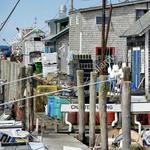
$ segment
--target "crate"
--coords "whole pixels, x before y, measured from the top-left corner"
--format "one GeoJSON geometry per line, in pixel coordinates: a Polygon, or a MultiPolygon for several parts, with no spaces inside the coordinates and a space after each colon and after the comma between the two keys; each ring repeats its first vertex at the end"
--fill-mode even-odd
{"type": "MultiPolygon", "coordinates": [[[[35,111],[38,112],[44,112],[45,108],[44,106],[48,103],[47,100],[48,100],[48,96],[46,95],[45,95],[35,98],[35,111]]],[[[61,88],[60,87],[56,85],[38,85],[36,89],[36,94],[39,94],[52,92],[57,91],[61,88]]]]}

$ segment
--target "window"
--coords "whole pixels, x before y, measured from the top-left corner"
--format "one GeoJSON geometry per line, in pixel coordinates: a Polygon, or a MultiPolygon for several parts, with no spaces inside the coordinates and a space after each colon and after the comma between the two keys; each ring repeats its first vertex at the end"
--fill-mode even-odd
{"type": "Polygon", "coordinates": [[[36,37],[35,36],[34,41],[41,41],[41,37],[36,37]]]}
{"type": "Polygon", "coordinates": [[[141,17],[146,13],[147,13],[148,10],[146,9],[137,9],[136,12],[136,20],[137,20],[141,17]]]}
{"type": "Polygon", "coordinates": [[[69,20],[70,26],[72,25],[72,18],[71,16],[69,20]]]}
{"type": "Polygon", "coordinates": [[[77,15],[76,18],[76,24],[79,25],[79,15],[77,15]]]}
{"type": "MultiPolygon", "coordinates": [[[[96,16],[96,24],[102,24],[102,17],[98,16],[96,16]]],[[[108,25],[109,17],[106,17],[105,21],[106,25],[107,23],[108,25]]]]}
{"type": "Polygon", "coordinates": [[[45,50],[46,53],[52,53],[57,51],[55,49],[54,46],[48,46],[50,47],[46,47],[45,50]]]}
{"type": "Polygon", "coordinates": [[[60,23],[60,31],[64,30],[68,25],[68,21],[66,22],[64,22],[60,23]]]}

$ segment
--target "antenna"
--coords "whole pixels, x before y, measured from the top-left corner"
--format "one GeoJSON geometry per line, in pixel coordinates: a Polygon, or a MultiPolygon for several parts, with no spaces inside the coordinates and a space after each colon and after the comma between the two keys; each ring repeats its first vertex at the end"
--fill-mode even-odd
{"type": "Polygon", "coordinates": [[[37,26],[37,17],[35,17],[34,20],[34,28],[38,27],[37,26]]]}

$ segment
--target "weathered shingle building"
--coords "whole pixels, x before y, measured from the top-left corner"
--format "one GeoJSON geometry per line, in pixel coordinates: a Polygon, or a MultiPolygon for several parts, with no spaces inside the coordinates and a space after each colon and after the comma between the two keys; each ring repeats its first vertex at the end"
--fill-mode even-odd
{"type": "Polygon", "coordinates": [[[66,14],[67,12],[66,5],[61,5],[59,8],[59,17],[55,19],[52,19],[45,21],[47,23],[49,30],[48,38],[47,36],[45,39],[46,53],[51,53],[56,52],[58,57],[57,58],[58,70],[62,73],[67,74],[68,72],[68,63],[67,58],[69,47],[69,18],[66,14]]]}
{"type": "MultiPolygon", "coordinates": [[[[96,56],[96,47],[100,47],[101,45],[101,33],[102,27],[101,29],[102,17],[102,7],[90,7],[92,8],[88,8],[76,10],[72,12],[70,12],[70,20],[69,39],[69,43],[70,51],[73,51],[75,54],[80,53],[85,53],[92,54],[93,59],[96,59],[95,54],[96,56]]],[[[126,38],[122,38],[120,37],[132,24],[149,10],[150,6],[150,0],[142,0],[138,1],[135,1],[124,3],[117,4],[113,5],[113,9],[112,13],[111,24],[108,42],[108,47],[115,47],[115,51],[117,59],[117,61],[126,61],[127,57],[127,42],[126,38]]],[[[109,5],[106,10],[106,20],[108,20],[109,9],[109,5]]]]}
{"type": "Polygon", "coordinates": [[[46,39],[45,37],[46,52],[49,53],[57,52],[58,54],[58,68],[61,72],[66,74],[68,70],[67,68],[68,63],[66,59],[67,59],[69,44],[69,28],[68,26],[69,22],[69,18],[68,16],[64,16],[57,19],[54,19],[46,21],[49,27],[49,35],[46,39]]]}
{"type": "Polygon", "coordinates": [[[41,56],[41,53],[44,52],[45,48],[45,47],[44,43],[42,39],[45,37],[45,33],[41,30],[36,28],[28,28],[24,29],[20,29],[17,36],[18,36],[17,42],[16,40],[12,45],[12,52],[15,53],[21,53],[23,56],[23,62],[22,60],[23,65],[28,66],[28,64],[31,64],[36,62],[38,58],[42,57],[41,56]]]}

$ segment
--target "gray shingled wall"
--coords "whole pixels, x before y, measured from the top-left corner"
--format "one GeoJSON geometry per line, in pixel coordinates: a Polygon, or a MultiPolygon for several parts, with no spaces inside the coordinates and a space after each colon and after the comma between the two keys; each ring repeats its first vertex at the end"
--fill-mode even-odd
{"type": "MultiPolygon", "coordinates": [[[[74,51],[75,53],[79,52],[80,46],[80,32],[82,32],[82,52],[85,53],[92,54],[92,55],[95,60],[95,48],[99,46],[101,46],[101,26],[97,26],[96,23],[96,16],[101,16],[101,10],[93,10],[95,11],[90,11],[79,13],[72,14],[70,15],[72,22],[70,26],[69,37],[69,42],[70,50],[74,51]],[[80,15],[80,21],[79,25],[76,24],[76,15],[80,15]]],[[[108,46],[115,47],[116,49],[116,54],[118,61],[124,60],[125,62],[126,56],[126,38],[120,38],[119,36],[135,22],[136,18],[136,9],[144,9],[148,8],[146,3],[144,4],[139,4],[121,7],[114,8],[113,10],[112,17],[112,21],[108,43],[108,46]]],[[[106,12],[106,13],[108,17],[108,12],[106,12]]]]}
{"type": "Polygon", "coordinates": [[[76,14],[71,14],[69,18],[70,25],[69,34],[69,44],[70,50],[74,52],[75,54],[79,52],[80,44],[80,29],[81,27],[80,26],[81,22],[78,26],[76,23],[76,16],[79,15],[78,13],[76,14]]]}
{"type": "Polygon", "coordinates": [[[67,69],[68,65],[67,67],[68,63],[67,59],[68,51],[69,37],[69,33],[67,33],[61,37],[57,40],[56,46],[58,46],[56,48],[58,53],[59,59],[58,64],[59,62],[60,71],[64,73],[67,73],[67,69]],[[65,47],[59,50],[59,47],[60,49],[63,45],[65,47]],[[64,51],[65,49],[65,53],[64,51]]]}

